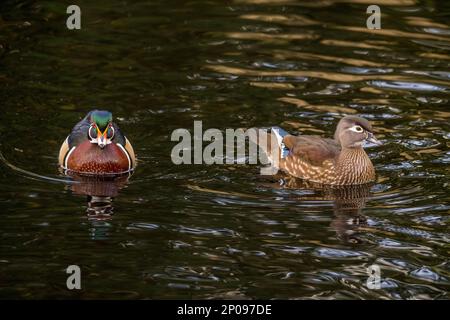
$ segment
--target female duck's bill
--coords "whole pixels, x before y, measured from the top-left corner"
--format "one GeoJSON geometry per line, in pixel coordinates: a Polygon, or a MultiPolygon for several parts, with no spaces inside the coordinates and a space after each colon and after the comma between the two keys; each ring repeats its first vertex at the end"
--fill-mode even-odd
{"type": "Polygon", "coordinates": [[[63,143],[60,149],[59,158],[59,164],[65,170],[79,174],[92,175],[118,175],[132,172],[136,166],[136,159],[133,147],[130,142],[121,131],[119,127],[113,122],[112,114],[107,111],[93,110],[87,114],[85,118],[75,125],[72,131],[63,143]]]}

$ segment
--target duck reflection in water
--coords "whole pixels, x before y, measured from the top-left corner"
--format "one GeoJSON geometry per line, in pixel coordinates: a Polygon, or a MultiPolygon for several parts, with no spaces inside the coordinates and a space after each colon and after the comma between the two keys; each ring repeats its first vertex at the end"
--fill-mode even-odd
{"type": "Polygon", "coordinates": [[[75,194],[87,196],[87,209],[86,211],[89,218],[99,220],[108,220],[113,215],[113,207],[112,202],[114,198],[118,196],[120,190],[125,187],[128,182],[130,175],[110,176],[92,176],[69,174],[76,182],[70,186],[71,189],[75,194]]]}
{"type": "Polygon", "coordinates": [[[126,186],[131,175],[129,174],[114,176],[116,175],[102,176],[94,176],[80,175],[67,173],[76,183],[70,185],[70,188],[74,194],[87,196],[87,206],[86,213],[89,221],[92,223],[91,234],[92,239],[99,240],[106,239],[111,225],[108,221],[111,220],[114,212],[113,199],[119,195],[120,190],[126,186]]]}
{"type": "Polygon", "coordinates": [[[371,194],[371,188],[372,184],[355,185],[343,186],[326,186],[306,181],[290,176],[283,176],[278,184],[278,188],[294,189],[299,190],[310,190],[312,193],[299,196],[295,194],[295,201],[332,201],[334,216],[330,225],[337,235],[343,242],[359,244],[363,242],[358,235],[361,228],[366,225],[367,220],[363,213],[367,200],[371,194]]]}

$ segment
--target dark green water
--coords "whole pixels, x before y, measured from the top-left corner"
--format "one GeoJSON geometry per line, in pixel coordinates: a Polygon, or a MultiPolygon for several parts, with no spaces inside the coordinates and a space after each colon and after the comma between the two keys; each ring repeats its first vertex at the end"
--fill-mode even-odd
{"type": "Polygon", "coordinates": [[[0,162],[0,298],[225,298],[450,299],[449,224],[450,54],[450,4],[446,1],[380,0],[382,30],[374,32],[366,29],[366,8],[373,1],[251,1],[76,1],[82,11],[82,30],[69,32],[66,27],[66,8],[72,1],[4,1],[0,5],[0,149],[7,162],[0,162]],[[262,178],[257,165],[173,165],[170,158],[172,131],[178,128],[192,129],[194,120],[202,120],[204,128],[231,128],[278,125],[290,131],[331,136],[339,118],[347,114],[359,114],[371,120],[384,146],[367,149],[379,176],[370,190],[348,190],[342,193],[313,190],[292,181],[280,186],[280,177],[262,178]],[[68,184],[55,179],[70,180],[57,171],[58,148],[74,124],[95,106],[111,110],[135,147],[140,163],[130,181],[115,185],[68,184]],[[74,263],[82,268],[82,291],[67,291],[65,269],[74,263]],[[372,291],[366,287],[367,267],[374,263],[381,267],[382,289],[372,291]],[[115,197],[111,205],[88,205],[86,193],[98,188],[115,197]]]}

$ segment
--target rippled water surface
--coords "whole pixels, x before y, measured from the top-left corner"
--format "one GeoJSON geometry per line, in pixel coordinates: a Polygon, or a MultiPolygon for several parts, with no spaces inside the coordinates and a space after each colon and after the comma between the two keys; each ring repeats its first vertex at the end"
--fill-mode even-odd
{"type": "Polygon", "coordinates": [[[78,1],[82,11],[82,30],[69,32],[65,27],[67,1],[5,1],[0,2],[0,169],[0,298],[179,298],[448,299],[450,286],[449,179],[450,5],[449,1],[377,0],[382,10],[381,30],[366,29],[366,8],[373,1],[355,0],[292,1],[288,0],[178,1],[78,1]],[[261,177],[258,165],[173,165],[170,159],[172,130],[179,128],[193,129],[193,120],[203,120],[203,128],[245,128],[278,125],[291,132],[332,136],[339,117],[355,113],[370,119],[383,146],[367,148],[379,176],[372,187],[322,191],[284,176],[261,177]],[[132,178],[94,183],[64,176],[57,170],[58,149],[73,125],[95,106],[113,111],[118,123],[132,141],[140,162],[132,178]],[[66,268],[73,263],[82,268],[82,290],[75,292],[66,290],[66,268]],[[373,291],[366,286],[368,265],[380,265],[383,288],[373,291]],[[100,197],[87,197],[100,194],[114,198],[112,202],[100,197]]]}

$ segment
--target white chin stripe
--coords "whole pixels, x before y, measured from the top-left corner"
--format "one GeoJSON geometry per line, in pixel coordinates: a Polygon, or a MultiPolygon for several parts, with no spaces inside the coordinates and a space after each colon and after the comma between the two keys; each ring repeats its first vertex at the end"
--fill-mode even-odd
{"type": "MultiPolygon", "coordinates": [[[[90,139],[90,143],[94,144],[98,144],[98,139],[96,138],[91,140],[90,139]]],[[[112,143],[112,141],[110,140],[106,140],[105,146],[106,145],[108,145],[112,143]]]]}
{"type": "Polygon", "coordinates": [[[121,144],[117,143],[115,144],[120,147],[123,152],[124,152],[127,157],[129,165],[128,167],[128,171],[132,170],[131,169],[131,165],[132,165],[130,156],[126,150],[121,144]]]}

